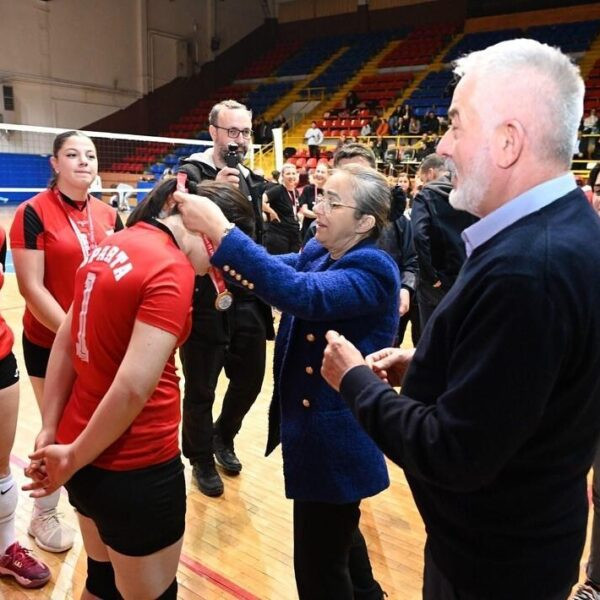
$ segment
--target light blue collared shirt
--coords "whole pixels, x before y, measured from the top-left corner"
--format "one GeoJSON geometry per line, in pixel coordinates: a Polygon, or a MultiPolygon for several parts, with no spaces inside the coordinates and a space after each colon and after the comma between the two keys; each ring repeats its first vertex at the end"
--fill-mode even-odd
{"type": "Polygon", "coordinates": [[[575,189],[576,185],[574,175],[570,172],[540,184],[528,190],[495,210],[463,231],[462,238],[465,243],[467,258],[478,247],[485,243],[495,235],[520,219],[532,213],[541,209],[575,189]]]}

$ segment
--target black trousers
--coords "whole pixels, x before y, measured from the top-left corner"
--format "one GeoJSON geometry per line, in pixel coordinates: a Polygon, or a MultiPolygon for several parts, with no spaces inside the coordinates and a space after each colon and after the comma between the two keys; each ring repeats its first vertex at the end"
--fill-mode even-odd
{"type": "Polygon", "coordinates": [[[228,311],[220,312],[210,308],[194,309],[192,332],[180,351],[185,381],[183,407],[182,446],[183,454],[193,463],[211,462],[213,454],[213,432],[218,433],[226,444],[230,444],[240,429],[243,419],[260,393],[265,370],[266,338],[265,318],[256,298],[236,300],[228,311]],[[213,426],[212,410],[218,378],[223,368],[229,380],[220,415],[213,426]]]}
{"type": "Polygon", "coordinates": [[[280,227],[277,223],[270,223],[265,233],[264,240],[264,245],[269,253],[274,255],[279,254],[284,254],[294,252],[299,252],[301,247],[300,230],[297,224],[295,231],[280,227]]]}
{"type": "Polygon", "coordinates": [[[413,345],[415,348],[420,338],[421,331],[419,307],[416,293],[412,293],[411,296],[410,307],[407,313],[404,314],[400,319],[398,334],[397,346],[400,347],[403,341],[408,323],[409,321],[411,324],[411,337],[413,345]]]}
{"type": "Polygon", "coordinates": [[[358,526],[360,517],[359,502],[344,504],[334,504],[294,500],[294,568],[299,600],[381,600],[383,596],[382,589],[374,579],[365,542],[358,526]]]}
{"type": "Polygon", "coordinates": [[[312,158],[318,158],[319,156],[319,146],[317,145],[310,145],[308,146],[309,152],[309,156],[312,158]]]}
{"type": "MultiPolygon", "coordinates": [[[[423,589],[423,600],[489,600],[490,596],[476,594],[462,590],[453,585],[440,571],[433,560],[431,553],[427,544],[425,547],[424,566],[423,589]]],[[[531,598],[539,598],[539,600],[567,600],[570,594],[571,586],[558,594],[543,598],[534,594],[531,598]]]]}

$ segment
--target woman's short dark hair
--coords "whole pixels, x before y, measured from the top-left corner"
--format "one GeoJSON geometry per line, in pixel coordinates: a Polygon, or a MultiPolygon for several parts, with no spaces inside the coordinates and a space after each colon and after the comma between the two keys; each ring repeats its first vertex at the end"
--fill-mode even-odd
{"type": "MultiPolygon", "coordinates": [[[[254,236],[255,220],[252,205],[240,191],[232,185],[219,183],[212,181],[205,181],[197,184],[188,180],[187,184],[190,193],[207,197],[215,203],[222,211],[228,220],[234,223],[249,236],[254,236]]],[[[133,209],[127,221],[127,226],[130,227],[140,221],[146,221],[158,217],[169,198],[176,191],[177,181],[175,177],[162,180],[153,188],[145,199],[133,209]]],[[[178,212],[175,205],[174,213],[178,212]]]]}
{"type": "MultiPolygon", "coordinates": [[[[62,148],[68,139],[72,137],[84,137],[91,140],[88,136],[79,131],[75,130],[69,130],[57,135],[54,140],[53,145],[53,156],[57,158],[59,152],[62,148]]],[[[48,184],[48,189],[53,187],[57,184],[58,178],[57,172],[53,171],[51,178],[48,184]]]]}

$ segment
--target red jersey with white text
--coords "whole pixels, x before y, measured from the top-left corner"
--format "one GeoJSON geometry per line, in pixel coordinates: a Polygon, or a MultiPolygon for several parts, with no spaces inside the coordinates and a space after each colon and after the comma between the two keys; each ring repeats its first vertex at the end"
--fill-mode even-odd
{"type": "MultiPolygon", "coordinates": [[[[12,331],[4,319],[0,315],[0,360],[4,359],[11,351],[13,346],[14,338],[12,331]]],[[[0,289],[3,287],[4,279],[5,261],[6,253],[6,234],[3,228],[0,227],[0,263],[2,268],[0,270],[0,289]]]]}
{"type": "MultiPolygon", "coordinates": [[[[191,307],[194,284],[194,270],[184,254],[180,251],[168,229],[158,223],[141,222],[112,236],[93,251],[89,259],[76,273],[71,336],[76,378],[57,431],[57,441],[64,444],[72,442],[83,430],[114,380],[126,352],[136,319],[177,336],[179,346],[186,339],[191,327],[191,307]]],[[[180,420],[180,394],[173,353],[165,366],[155,390],[124,434],[101,454],[92,464],[99,467],[116,471],[141,468],[171,460],[179,453],[178,432],[180,420]]]]}
{"type": "MultiPolygon", "coordinates": [[[[11,248],[39,250],[44,251],[44,285],[66,313],[72,301],[75,272],[84,259],[84,254],[119,228],[120,221],[114,208],[90,196],[85,203],[75,203],[54,188],[40,193],[23,203],[17,208],[10,232],[11,248]]],[[[26,305],[23,321],[24,331],[27,338],[35,344],[47,348],[51,347],[55,334],[38,321],[26,305]]]]}

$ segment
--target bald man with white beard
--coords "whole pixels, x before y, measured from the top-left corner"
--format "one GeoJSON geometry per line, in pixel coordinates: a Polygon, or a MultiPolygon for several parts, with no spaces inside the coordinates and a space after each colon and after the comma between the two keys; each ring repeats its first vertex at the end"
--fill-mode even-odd
{"type": "Polygon", "coordinates": [[[451,126],[436,150],[454,164],[451,205],[481,218],[463,232],[468,257],[456,281],[427,324],[415,352],[388,348],[363,359],[355,348],[335,332],[330,330],[321,373],[340,392],[357,418],[390,459],[403,468],[427,529],[423,597],[427,600],[565,600],[578,577],[579,563],[585,540],[588,509],[586,479],[600,434],[600,223],[569,170],[583,108],[584,86],[577,67],[558,50],[528,39],[506,41],[458,60],[455,71],[460,77],[449,112],[451,126]],[[389,386],[402,384],[401,395],[389,386]]]}

